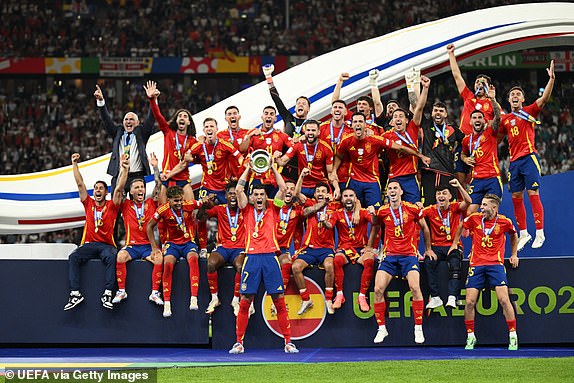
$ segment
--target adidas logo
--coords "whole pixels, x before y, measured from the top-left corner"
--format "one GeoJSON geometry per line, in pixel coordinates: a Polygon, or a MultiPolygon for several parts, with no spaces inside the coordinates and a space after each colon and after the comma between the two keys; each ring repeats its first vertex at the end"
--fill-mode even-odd
{"type": "Polygon", "coordinates": [[[536,182],[535,181],[532,185],[532,187],[539,187],[539,184],[536,182]]]}

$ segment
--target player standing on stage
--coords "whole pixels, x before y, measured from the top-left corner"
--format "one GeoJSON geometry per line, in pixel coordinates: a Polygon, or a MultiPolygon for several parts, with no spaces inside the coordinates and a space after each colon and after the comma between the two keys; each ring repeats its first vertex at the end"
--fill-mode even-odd
{"type": "Polygon", "coordinates": [[[159,305],[163,305],[163,301],[160,296],[159,289],[161,285],[163,270],[163,260],[161,256],[157,256],[153,257],[151,253],[151,246],[147,234],[147,224],[152,217],[156,210],[156,201],[161,185],[161,181],[159,177],[158,160],[156,156],[152,153],[150,161],[154,169],[154,174],[156,177],[156,185],[151,198],[145,199],[146,191],[145,179],[136,179],[132,180],[129,191],[130,198],[123,201],[121,208],[126,233],[125,246],[117,253],[116,268],[116,275],[118,286],[118,290],[112,302],[116,304],[127,298],[126,285],[127,272],[126,263],[134,259],[144,259],[149,261],[153,264],[152,277],[152,290],[148,300],[159,305]]]}
{"type": "Polygon", "coordinates": [[[542,109],[551,95],[555,80],[553,59],[547,71],[549,79],[542,95],[533,103],[524,107],[525,95],[523,88],[514,87],[510,90],[508,99],[511,109],[511,113],[502,115],[501,132],[507,134],[510,154],[509,187],[511,192],[515,215],[520,235],[518,246],[518,252],[533,238],[527,231],[526,214],[524,202],[524,190],[526,189],[531,203],[536,229],[536,236],[531,248],[537,249],[541,247],[545,241],[544,226],[544,210],[540,198],[539,191],[541,183],[540,160],[535,145],[535,126],[540,123],[537,119],[542,109]]]}
{"type": "MultiPolygon", "coordinates": [[[[387,195],[389,202],[380,208],[376,214],[379,225],[384,225],[384,242],[383,247],[384,259],[380,262],[375,278],[375,286],[374,290],[375,296],[374,310],[378,326],[378,330],[373,343],[381,343],[388,334],[385,317],[387,306],[385,299],[385,291],[393,277],[400,277],[407,280],[412,296],[412,306],[415,324],[414,329],[415,343],[422,344],[425,340],[422,325],[424,306],[423,296],[420,286],[420,272],[417,253],[418,249],[419,231],[416,224],[422,229],[426,247],[425,256],[436,257],[431,248],[429,231],[425,221],[421,217],[421,211],[416,205],[402,201],[403,191],[399,182],[391,179],[387,186],[387,195]]],[[[369,246],[373,241],[377,230],[371,230],[369,246]]],[[[369,212],[374,215],[374,208],[369,207],[369,212]]],[[[368,250],[372,251],[371,245],[368,250]]]]}
{"type": "Polygon", "coordinates": [[[361,275],[360,288],[357,302],[361,311],[368,312],[370,308],[367,302],[366,297],[367,292],[371,285],[374,273],[374,252],[362,250],[366,247],[368,240],[368,225],[373,223],[372,216],[368,213],[367,209],[361,209],[354,190],[347,188],[342,191],[341,203],[343,207],[335,211],[331,216],[330,220],[325,223],[328,228],[336,227],[338,235],[338,247],[335,254],[334,263],[334,269],[336,296],[333,305],[334,310],[340,308],[345,301],[343,290],[344,282],[344,271],[343,267],[350,262],[359,264],[363,266],[363,271],[361,275]],[[355,211],[359,208],[359,222],[355,224],[354,219],[355,211]]]}
{"type": "Polygon", "coordinates": [[[439,295],[438,264],[441,260],[447,262],[449,271],[447,307],[456,308],[456,301],[461,289],[462,261],[463,255],[461,242],[453,246],[453,241],[460,222],[472,200],[456,178],[452,178],[449,185],[443,183],[438,186],[436,192],[436,204],[428,206],[422,210],[422,218],[425,218],[430,231],[432,252],[424,261],[426,274],[430,292],[430,298],[426,308],[431,309],[442,306],[443,302],[439,295]],[[453,197],[450,191],[452,187],[463,196],[463,202],[450,202],[453,197]]]}
{"type": "Polygon", "coordinates": [[[481,203],[481,213],[475,213],[470,215],[464,220],[462,225],[457,232],[457,240],[463,228],[468,229],[472,240],[472,249],[469,257],[470,263],[466,285],[466,303],[464,316],[467,333],[466,350],[472,350],[477,342],[474,330],[475,308],[480,291],[488,287],[495,288],[496,294],[503,311],[509,331],[509,350],[518,350],[518,339],[516,331],[516,319],[513,306],[509,297],[507,277],[503,263],[505,250],[506,234],[510,235],[511,245],[511,252],[510,263],[513,268],[517,267],[519,262],[517,251],[518,236],[511,220],[498,213],[501,198],[492,194],[486,194],[481,203]]]}
{"type": "Polygon", "coordinates": [[[77,152],[71,155],[73,175],[78,188],[80,200],[84,207],[86,220],[81,245],[70,254],[68,263],[69,269],[69,275],[70,296],[63,310],[69,310],[75,307],[85,299],[80,291],[80,265],[91,259],[101,258],[105,266],[105,289],[101,299],[103,306],[108,309],[113,309],[112,298],[112,291],[115,286],[115,266],[117,250],[113,237],[114,228],[119,209],[123,196],[123,191],[129,167],[129,162],[124,156],[121,161],[121,168],[117,187],[114,191],[112,200],[106,200],[108,186],[104,181],[97,181],[94,186],[93,197],[89,196],[78,165],[80,156],[77,152]]]}
{"type": "Polygon", "coordinates": [[[164,268],[163,277],[164,317],[172,316],[171,303],[172,275],[175,264],[180,257],[185,257],[189,266],[190,288],[191,294],[189,310],[198,310],[199,270],[197,246],[193,241],[195,237],[193,211],[201,207],[203,201],[188,201],[184,200],[182,187],[172,186],[166,191],[168,202],[158,207],[155,213],[148,223],[147,228],[147,233],[152,249],[152,257],[161,257],[162,253],[154,235],[153,231],[158,222],[163,221],[165,242],[163,249],[163,256],[164,268]]]}
{"type": "Polygon", "coordinates": [[[284,352],[297,354],[298,350],[290,339],[291,329],[284,297],[284,288],[281,273],[277,256],[279,249],[276,237],[276,224],[279,220],[279,210],[283,205],[283,197],[285,190],[285,185],[281,176],[271,159],[271,169],[275,177],[279,190],[274,200],[268,200],[264,185],[254,185],[250,199],[245,193],[245,187],[251,169],[248,163],[238,182],[236,189],[238,204],[244,218],[246,233],[246,255],[242,270],[240,294],[241,293],[240,309],[236,321],[236,342],[229,351],[230,354],[239,354],[244,352],[243,340],[248,323],[248,316],[249,308],[262,281],[267,292],[271,297],[277,312],[277,319],[285,340],[284,352]]]}
{"type": "Polygon", "coordinates": [[[160,111],[157,100],[160,93],[154,81],[148,81],[144,88],[149,99],[152,112],[164,136],[164,150],[162,172],[164,175],[169,177],[169,181],[164,181],[159,199],[160,203],[164,203],[167,199],[165,194],[170,183],[174,183],[184,190],[184,200],[194,200],[193,193],[189,178],[189,169],[186,167],[176,174],[169,174],[184,158],[185,153],[198,141],[195,139],[196,131],[191,112],[185,109],[178,109],[170,120],[166,121],[160,111]]]}

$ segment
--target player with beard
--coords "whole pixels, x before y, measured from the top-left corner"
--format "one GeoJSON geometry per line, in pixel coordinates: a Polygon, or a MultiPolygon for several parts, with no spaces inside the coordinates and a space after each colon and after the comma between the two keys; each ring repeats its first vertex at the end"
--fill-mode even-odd
{"type": "Polygon", "coordinates": [[[459,237],[463,229],[469,229],[472,240],[472,248],[469,257],[470,262],[466,286],[466,303],[464,316],[467,333],[467,339],[465,349],[470,350],[474,349],[477,339],[474,332],[475,309],[480,291],[489,287],[494,288],[509,330],[509,350],[518,350],[518,339],[516,331],[516,318],[513,306],[509,296],[508,285],[504,264],[504,258],[506,234],[510,235],[511,249],[510,265],[515,269],[519,263],[517,252],[518,236],[511,220],[497,212],[501,201],[498,196],[491,194],[486,194],[481,203],[481,213],[475,213],[468,216],[458,230],[455,240],[459,237]]]}
{"type": "Polygon", "coordinates": [[[541,247],[545,241],[544,226],[544,211],[539,194],[541,182],[540,161],[535,145],[535,126],[541,123],[537,119],[542,109],[551,95],[555,80],[554,67],[554,61],[551,62],[547,71],[549,78],[548,82],[541,96],[532,104],[524,107],[525,97],[524,89],[514,86],[509,92],[508,100],[511,108],[511,113],[504,114],[501,119],[501,133],[507,134],[510,154],[509,187],[512,197],[515,215],[520,235],[518,246],[519,252],[532,238],[527,229],[526,216],[524,201],[524,190],[526,189],[531,203],[536,229],[536,236],[531,248],[537,249],[541,247]]]}
{"type": "Polygon", "coordinates": [[[167,199],[166,194],[168,186],[175,184],[183,189],[185,200],[194,200],[192,187],[189,178],[189,169],[185,167],[178,172],[171,173],[174,168],[184,159],[185,154],[197,141],[195,137],[196,131],[191,112],[185,109],[181,109],[177,110],[170,120],[166,121],[160,111],[157,100],[160,93],[155,82],[149,80],[144,88],[149,99],[152,112],[164,136],[164,152],[162,170],[163,175],[165,176],[159,199],[160,203],[164,203],[167,199]]]}
{"type": "MultiPolygon", "coordinates": [[[[381,343],[388,334],[386,327],[386,309],[385,292],[389,284],[394,277],[399,277],[407,280],[412,296],[412,306],[415,325],[414,330],[415,343],[420,344],[425,342],[422,326],[424,303],[420,283],[420,272],[417,253],[419,234],[418,226],[422,229],[426,247],[425,255],[432,257],[433,253],[430,243],[430,235],[425,220],[421,219],[421,211],[416,205],[402,201],[403,190],[399,182],[390,179],[387,189],[387,195],[389,202],[380,208],[376,214],[377,222],[384,226],[383,260],[379,264],[375,279],[374,297],[375,299],[374,310],[378,326],[378,330],[373,343],[381,343]]],[[[367,250],[371,252],[371,245],[377,231],[372,229],[367,250]]],[[[375,208],[369,207],[369,213],[375,215],[375,208]]]]}
{"type": "MultiPolygon", "coordinates": [[[[266,106],[263,110],[261,118],[263,123],[260,129],[256,128],[251,130],[245,137],[240,147],[242,153],[248,152],[252,153],[253,151],[261,149],[267,151],[269,155],[275,158],[279,157],[292,146],[292,139],[285,133],[275,128],[274,125],[276,121],[276,109],[272,106],[266,106]]],[[[251,191],[254,185],[263,184],[265,185],[268,197],[274,197],[277,192],[277,186],[271,169],[264,173],[253,173],[250,181],[249,190],[251,191]]]]}
{"type": "MultiPolygon", "coordinates": [[[[461,145],[464,135],[458,128],[447,124],[448,113],[446,104],[440,101],[433,103],[431,114],[431,120],[423,118],[421,126],[422,146],[422,152],[431,159],[430,166],[421,168],[421,192],[424,206],[429,206],[436,203],[435,195],[438,187],[449,187],[448,182],[454,177],[455,149],[461,145]]],[[[457,191],[454,187],[450,187],[450,193],[455,197],[457,191]]]]}
{"type": "Polygon", "coordinates": [[[462,244],[459,240],[455,245],[453,241],[459,224],[472,200],[457,179],[453,178],[450,182],[450,189],[445,183],[438,186],[436,192],[436,204],[428,206],[422,210],[422,218],[425,218],[430,231],[432,253],[424,259],[425,269],[430,292],[430,297],[426,309],[432,309],[442,306],[443,302],[439,295],[438,272],[437,268],[440,261],[447,261],[449,273],[448,288],[448,296],[446,307],[456,308],[456,300],[460,293],[460,281],[462,273],[462,244]],[[463,198],[463,202],[451,202],[453,196],[450,191],[451,187],[457,190],[463,198]]]}
{"type": "MultiPolygon", "coordinates": [[[[343,138],[353,133],[353,131],[345,122],[345,117],[347,113],[347,104],[342,100],[336,100],[332,102],[331,113],[331,119],[322,123],[320,126],[319,140],[324,141],[329,144],[333,152],[333,155],[336,155],[338,150],[339,145],[343,138]]],[[[337,177],[340,188],[344,188],[349,178],[349,163],[343,162],[337,171],[337,177]]]]}
{"type": "MultiPolygon", "coordinates": [[[[295,100],[294,115],[287,109],[280,97],[278,91],[273,82],[272,74],[274,70],[274,64],[263,65],[262,69],[268,84],[270,94],[277,109],[279,114],[284,122],[284,132],[293,139],[293,143],[297,143],[303,134],[303,125],[307,122],[310,109],[310,100],[304,96],[300,96],[295,100]]],[[[292,160],[284,166],[282,174],[289,179],[296,179],[298,176],[298,167],[297,160],[292,160]]]]}
{"type": "Polygon", "coordinates": [[[186,258],[189,268],[190,288],[191,294],[189,310],[198,310],[199,270],[197,246],[193,241],[195,237],[193,211],[200,208],[208,197],[198,201],[188,201],[184,200],[182,187],[172,185],[167,191],[168,202],[159,206],[147,226],[147,235],[152,247],[152,257],[162,257],[162,252],[155,238],[153,231],[158,222],[163,222],[164,235],[165,241],[163,249],[163,261],[164,265],[163,280],[164,309],[163,314],[165,318],[172,316],[171,303],[172,277],[174,266],[179,258],[186,258]]]}
{"type": "Polygon", "coordinates": [[[352,120],[352,127],[355,134],[346,137],[340,144],[335,160],[334,167],[336,171],[344,160],[350,162],[350,178],[346,186],[355,191],[362,206],[369,206],[380,207],[381,203],[381,190],[379,174],[378,157],[379,152],[385,149],[391,149],[402,154],[416,156],[428,164],[430,159],[417,151],[416,147],[404,146],[401,141],[395,142],[388,138],[384,138],[379,136],[368,136],[366,132],[366,127],[365,116],[360,113],[354,113],[352,120]]]}
{"type": "MultiPolygon", "coordinates": [[[[418,151],[418,145],[419,129],[422,118],[423,109],[427,99],[430,83],[430,79],[424,76],[421,76],[422,91],[417,101],[414,111],[412,119],[409,118],[409,112],[403,109],[396,109],[393,113],[393,129],[383,134],[383,138],[418,151]]],[[[390,164],[389,171],[389,181],[394,180],[400,183],[404,194],[402,200],[412,203],[420,202],[420,195],[419,186],[417,178],[418,166],[418,156],[427,167],[430,163],[430,158],[422,154],[405,153],[394,150],[387,152],[390,164]]]]}
{"type": "MultiPolygon", "coordinates": [[[[326,222],[334,211],[339,207],[341,203],[331,203],[332,198],[329,192],[329,186],[325,183],[319,183],[315,190],[314,199],[307,199],[297,188],[296,192],[304,206],[303,214],[306,218],[306,230],[302,247],[297,253],[292,265],[293,277],[297,285],[302,300],[298,315],[302,315],[314,305],[307,290],[303,272],[309,265],[322,265],[325,270],[325,306],[329,314],[334,314],[333,302],[334,268],[333,262],[334,254],[334,236],[332,228],[327,227],[326,222]]],[[[309,168],[304,168],[301,173],[300,178],[305,177],[310,173],[309,168]]]]}
{"type": "Polygon", "coordinates": [[[91,259],[101,258],[105,266],[105,289],[101,299],[104,308],[113,309],[112,298],[112,292],[115,282],[115,272],[114,268],[117,251],[113,236],[114,227],[123,195],[123,191],[129,169],[129,161],[122,155],[121,166],[117,187],[114,191],[112,200],[106,200],[108,186],[104,181],[97,181],[94,186],[93,197],[89,196],[78,165],[80,156],[77,152],[71,155],[73,175],[77,185],[80,199],[84,207],[86,219],[81,245],[70,254],[68,263],[69,269],[68,277],[69,277],[70,294],[64,310],[70,310],[82,302],[84,298],[80,291],[80,265],[91,259]]]}
{"type": "Polygon", "coordinates": [[[478,110],[473,111],[470,116],[473,132],[463,139],[461,158],[469,167],[472,167],[472,176],[469,186],[468,191],[472,199],[472,203],[467,211],[470,214],[477,211],[480,203],[486,194],[494,194],[501,198],[502,196],[502,182],[500,176],[500,170],[498,158],[498,150],[497,135],[498,125],[500,121],[500,111],[498,103],[494,102],[495,108],[495,116],[491,123],[487,123],[483,113],[478,110]]]}
{"type": "MultiPolygon", "coordinates": [[[[462,98],[464,103],[462,112],[460,117],[459,128],[465,136],[470,135],[473,130],[470,118],[471,112],[478,110],[483,112],[486,122],[491,121],[494,117],[494,106],[492,100],[487,96],[492,82],[489,76],[482,74],[477,75],[474,84],[474,92],[468,88],[458,65],[455,54],[455,48],[454,44],[450,44],[446,47],[451,71],[457,87],[458,91],[462,98]]],[[[455,155],[456,165],[455,163],[456,177],[462,185],[466,185],[466,176],[470,170],[462,160],[460,155],[461,151],[458,149],[455,155]]]]}
{"type": "MultiPolygon", "coordinates": [[[[243,215],[238,207],[236,190],[237,182],[233,181],[227,184],[225,191],[227,203],[214,206],[206,210],[206,215],[210,217],[216,217],[218,222],[217,242],[219,246],[209,254],[207,265],[207,277],[211,294],[211,300],[206,310],[207,315],[213,313],[220,304],[218,293],[218,275],[217,271],[226,264],[232,264],[237,271],[236,284],[238,294],[239,292],[239,278],[244,257],[242,255],[245,249],[245,231],[243,215]]],[[[236,303],[232,302],[232,307],[239,309],[239,293],[236,303]]]]}
{"type": "Polygon", "coordinates": [[[251,198],[248,198],[244,191],[251,169],[248,162],[238,182],[236,189],[238,205],[243,215],[246,233],[245,260],[243,264],[240,291],[241,295],[240,308],[236,323],[236,342],[229,351],[230,354],[239,354],[244,352],[243,340],[248,323],[248,316],[249,308],[262,282],[267,292],[271,297],[277,312],[277,320],[285,341],[284,352],[289,353],[297,353],[298,349],[291,342],[291,332],[289,318],[284,298],[284,288],[277,256],[279,249],[276,237],[276,224],[279,220],[279,211],[284,203],[285,184],[271,158],[271,169],[280,190],[274,200],[268,200],[264,185],[254,185],[251,198]]]}
{"type": "Polygon", "coordinates": [[[367,292],[370,287],[374,273],[374,252],[370,251],[363,251],[367,244],[368,240],[368,236],[367,232],[369,224],[373,223],[372,216],[368,213],[367,209],[361,209],[354,190],[347,188],[342,191],[341,203],[343,207],[335,211],[331,216],[330,220],[325,222],[326,228],[331,228],[336,227],[338,235],[338,248],[336,251],[334,261],[334,271],[336,295],[333,305],[334,310],[340,308],[345,301],[343,290],[344,278],[344,271],[343,267],[350,262],[359,264],[363,266],[363,270],[361,278],[358,302],[360,310],[367,313],[370,309],[366,296],[367,292]],[[353,217],[358,209],[359,215],[359,222],[355,223],[353,217]]]}
{"type": "Polygon", "coordinates": [[[281,157],[276,160],[279,165],[283,165],[293,158],[297,159],[299,169],[308,168],[311,170],[309,176],[305,177],[302,186],[302,193],[309,198],[313,196],[315,186],[320,182],[329,182],[333,185],[335,199],[340,195],[339,183],[332,178],[333,170],[333,152],[326,142],[319,140],[319,129],[320,123],[315,120],[308,120],[304,125],[304,133],[305,139],[297,143],[293,146],[281,157]]]}
{"type": "MultiPolygon", "coordinates": [[[[118,290],[112,301],[114,305],[127,298],[126,285],[127,272],[126,263],[134,259],[140,259],[149,261],[153,264],[152,277],[152,290],[148,300],[162,306],[164,301],[160,298],[159,290],[161,283],[163,271],[163,259],[160,257],[152,257],[151,250],[151,246],[147,234],[147,224],[155,212],[157,206],[156,202],[161,186],[161,180],[156,176],[156,185],[153,191],[151,198],[146,199],[146,184],[144,179],[136,179],[132,180],[129,190],[130,199],[124,200],[121,206],[121,210],[126,234],[125,245],[117,254],[116,267],[116,277],[118,286],[118,290]]],[[[157,157],[152,153],[150,160],[154,170],[154,174],[159,175],[158,162],[157,157]]]]}

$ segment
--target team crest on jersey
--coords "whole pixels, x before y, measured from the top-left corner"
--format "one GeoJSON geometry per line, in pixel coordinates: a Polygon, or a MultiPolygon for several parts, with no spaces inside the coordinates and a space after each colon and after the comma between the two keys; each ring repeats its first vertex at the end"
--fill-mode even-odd
{"type": "Polygon", "coordinates": [[[266,136],[265,141],[267,145],[271,145],[272,141],[272,138],[271,137],[267,137],[266,136]]]}
{"type": "Polygon", "coordinates": [[[365,148],[366,152],[369,153],[370,153],[372,148],[370,143],[366,143],[365,148]]]}
{"type": "Polygon", "coordinates": [[[488,103],[485,103],[483,106],[484,110],[487,111],[489,110],[489,106],[488,103]]]}
{"type": "Polygon", "coordinates": [[[500,227],[497,225],[495,228],[494,232],[496,233],[494,234],[499,234],[500,232],[500,227]]]}
{"type": "Polygon", "coordinates": [[[292,211],[290,215],[290,219],[292,219],[296,218],[297,214],[296,212],[292,211]]]}
{"type": "Polygon", "coordinates": [[[273,140],[274,142],[278,142],[279,140],[279,136],[276,134],[273,135],[273,140]]]}
{"type": "Polygon", "coordinates": [[[510,119],[510,124],[513,126],[517,125],[516,124],[516,119],[512,119],[511,121],[510,119]]]}
{"type": "Polygon", "coordinates": [[[478,103],[475,105],[475,109],[477,110],[481,110],[483,106],[483,105],[478,103]]]}
{"type": "Polygon", "coordinates": [[[222,151],[218,150],[216,150],[215,155],[217,157],[222,157],[223,155],[222,151]]]}
{"type": "Polygon", "coordinates": [[[359,148],[358,151],[358,155],[361,156],[363,155],[364,151],[364,149],[363,148],[359,148]]]}
{"type": "Polygon", "coordinates": [[[322,152],[320,151],[318,151],[315,156],[318,160],[320,160],[322,156],[322,152]]]}

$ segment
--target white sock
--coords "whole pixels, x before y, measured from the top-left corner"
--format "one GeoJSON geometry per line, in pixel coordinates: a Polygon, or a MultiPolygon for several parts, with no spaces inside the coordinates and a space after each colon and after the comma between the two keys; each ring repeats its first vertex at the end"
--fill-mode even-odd
{"type": "Polygon", "coordinates": [[[517,336],[517,332],[515,331],[510,331],[509,333],[509,337],[512,338],[516,338],[517,336]]]}
{"type": "Polygon", "coordinates": [[[218,293],[212,293],[211,296],[212,300],[217,299],[218,299],[218,293]]]}
{"type": "Polygon", "coordinates": [[[360,296],[365,297],[365,294],[361,293],[359,293],[359,297],[362,297],[360,296]]]}
{"type": "Polygon", "coordinates": [[[112,291],[107,289],[104,291],[104,294],[109,295],[113,294],[112,293],[112,291]]]}
{"type": "Polygon", "coordinates": [[[71,290],[71,295],[78,296],[82,295],[81,294],[80,291],[76,290],[72,291],[71,290]]]}
{"type": "Polygon", "coordinates": [[[343,295],[343,291],[339,291],[335,294],[338,296],[341,295],[342,296],[343,295]]]}
{"type": "Polygon", "coordinates": [[[521,230],[520,229],[520,233],[519,237],[521,238],[525,237],[529,235],[528,231],[525,229],[521,230]]]}
{"type": "Polygon", "coordinates": [[[544,229],[537,229],[536,232],[536,236],[539,237],[545,237],[544,233],[544,229]]]}

